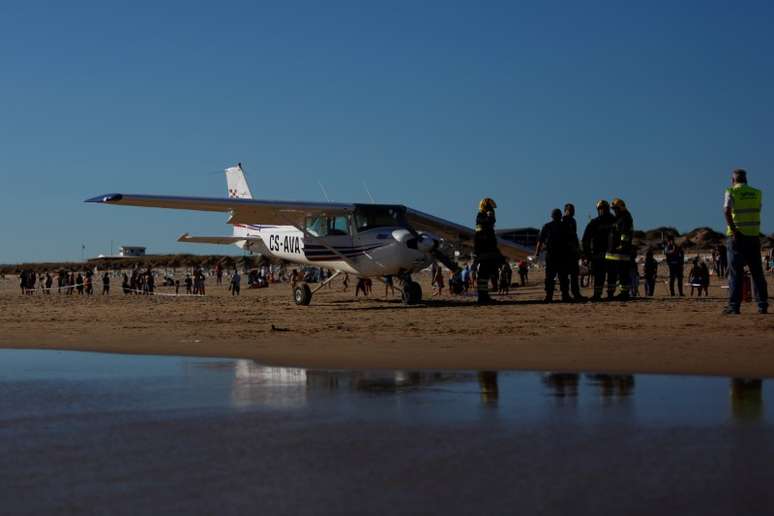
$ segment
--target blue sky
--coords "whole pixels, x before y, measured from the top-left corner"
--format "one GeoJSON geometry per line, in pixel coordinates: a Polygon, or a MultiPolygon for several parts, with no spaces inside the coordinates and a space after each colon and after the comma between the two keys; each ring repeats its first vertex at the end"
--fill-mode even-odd
{"type": "MultiPolygon", "coordinates": [[[[574,201],[583,227],[596,199],[620,196],[628,202],[640,229],[672,224],[683,230],[705,225],[722,228],[721,199],[732,168],[746,167],[753,185],[764,189],[764,203],[774,194],[774,4],[763,2],[643,2],[637,7],[624,2],[444,2],[206,2],[27,2],[0,3],[0,261],[78,259],[82,242],[90,256],[109,251],[110,243],[147,245],[150,252],[224,252],[224,248],[175,244],[180,233],[229,234],[222,215],[86,205],[82,199],[106,192],[224,195],[225,181],[220,169],[241,160],[257,198],[323,200],[319,180],[334,201],[368,201],[364,181],[379,202],[400,202],[471,226],[477,202],[484,195],[497,199],[499,226],[542,225],[552,208],[574,201]]],[[[764,209],[763,230],[774,232],[774,208],[764,209]]]]}

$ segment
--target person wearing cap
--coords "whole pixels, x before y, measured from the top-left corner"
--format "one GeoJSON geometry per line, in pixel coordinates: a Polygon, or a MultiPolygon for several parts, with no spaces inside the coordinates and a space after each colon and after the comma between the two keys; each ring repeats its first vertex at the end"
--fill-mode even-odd
{"type": "Polygon", "coordinates": [[[539,258],[540,253],[545,250],[545,303],[552,303],[556,277],[559,276],[560,288],[562,302],[568,302],[573,301],[569,294],[569,286],[567,270],[567,258],[569,250],[566,224],[562,224],[562,210],[554,209],[551,214],[551,221],[545,224],[540,232],[534,258],[539,258]]]}
{"type": "Polygon", "coordinates": [[[605,256],[608,249],[610,230],[615,221],[615,217],[611,214],[609,203],[605,200],[599,200],[596,205],[598,216],[590,221],[584,231],[582,238],[582,247],[584,256],[589,260],[594,281],[592,301],[601,301],[606,279],[608,283],[608,297],[610,298],[614,295],[616,280],[616,269],[608,266],[605,256]]]}
{"type": "Polygon", "coordinates": [[[489,295],[489,283],[490,279],[502,263],[504,259],[498,248],[497,239],[494,228],[496,223],[495,210],[497,206],[494,200],[487,197],[480,201],[476,220],[474,242],[474,264],[478,264],[477,283],[478,304],[489,304],[494,302],[489,295]]]}
{"type": "Polygon", "coordinates": [[[633,232],[633,219],[626,206],[625,202],[620,198],[616,198],[610,203],[615,216],[615,220],[610,230],[608,251],[605,256],[609,266],[615,268],[618,281],[619,292],[614,299],[625,301],[629,299],[630,281],[630,274],[633,257],[633,248],[632,244],[633,232]]]}
{"type": "Polygon", "coordinates": [[[755,290],[759,314],[766,314],[768,310],[768,300],[767,285],[761,262],[760,227],[762,200],[762,192],[748,185],[746,170],[739,169],[732,172],[732,186],[725,191],[724,212],[727,224],[729,296],[728,304],[723,314],[739,314],[742,295],[742,285],[745,265],[749,268],[755,290]]]}

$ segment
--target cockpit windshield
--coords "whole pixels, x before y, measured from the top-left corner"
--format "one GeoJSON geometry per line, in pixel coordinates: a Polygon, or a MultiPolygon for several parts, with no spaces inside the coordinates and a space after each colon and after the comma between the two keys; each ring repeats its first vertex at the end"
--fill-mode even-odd
{"type": "Polygon", "coordinates": [[[354,213],[354,222],[358,232],[367,231],[371,229],[383,227],[406,227],[407,223],[405,215],[405,208],[401,206],[358,205],[354,213]]]}

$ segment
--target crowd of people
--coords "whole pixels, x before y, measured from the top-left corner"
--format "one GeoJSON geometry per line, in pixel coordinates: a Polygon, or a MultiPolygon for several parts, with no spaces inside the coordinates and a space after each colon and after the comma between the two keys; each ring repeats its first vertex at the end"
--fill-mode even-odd
{"type": "MultiPolygon", "coordinates": [[[[586,301],[579,288],[581,263],[588,267],[593,278],[592,301],[611,300],[626,301],[639,295],[639,281],[644,275],[646,296],[654,296],[659,266],[650,248],[646,252],[641,276],[638,261],[638,250],[634,243],[634,220],[623,199],[616,198],[611,201],[601,200],[596,203],[597,216],[589,222],[579,241],[573,203],[565,204],[564,210],[552,209],[551,219],[540,231],[535,252],[535,260],[544,254],[545,272],[545,302],[552,302],[557,280],[563,302],[586,301]]],[[[753,285],[760,313],[768,313],[767,286],[763,271],[760,240],[761,191],[747,185],[747,172],[739,169],[733,172],[731,188],[726,189],[723,207],[727,225],[728,247],[722,245],[713,250],[712,258],[713,268],[718,276],[728,276],[729,302],[724,314],[738,314],[747,277],[753,285]]],[[[476,221],[476,237],[474,241],[474,264],[478,266],[478,301],[482,304],[490,303],[488,279],[497,275],[497,266],[505,261],[498,248],[494,229],[496,204],[491,198],[484,198],[480,203],[476,221]]],[[[685,265],[685,253],[672,236],[664,244],[665,263],[669,269],[669,288],[671,296],[683,296],[683,272],[685,265]]],[[[693,259],[688,279],[692,295],[709,295],[710,269],[706,261],[697,256],[693,259]]]]}
{"type": "MultiPolygon", "coordinates": [[[[597,216],[590,220],[579,239],[574,204],[551,210],[550,219],[539,232],[533,264],[524,259],[512,265],[500,253],[495,232],[495,202],[490,197],[480,201],[471,262],[453,270],[446,269],[434,262],[429,273],[434,296],[442,296],[446,288],[453,295],[467,295],[474,286],[480,304],[493,303],[490,293],[508,294],[514,285],[527,286],[530,268],[543,257],[545,302],[553,302],[557,283],[562,302],[580,302],[590,300],[581,294],[581,287],[593,283],[591,301],[614,300],[625,301],[640,295],[640,283],[644,281],[645,296],[655,296],[660,262],[654,257],[654,248],[648,248],[641,257],[634,243],[634,219],[623,199],[601,200],[596,203],[597,216]],[[514,284],[513,272],[518,272],[519,282],[514,284]]],[[[732,187],[726,190],[724,205],[727,223],[728,245],[716,245],[708,259],[697,255],[689,261],[683,248],[671,233],[662,243],[664,262],[668,271],[668,291],[670,296],[684,296],[685,266],[690,263],[687,280],[691,296],[708,296],[711,274],[729,279],[729,305],[727,313],[738,313],[744,283],[755,287],[760,312],[767,312],[767,287],[760,258],[760,191],[748,186],[745,171],[736,169],[733,174],[732,187]]],[[[50,294],[55,288],[59,294],[93,295],[96,271],[87,269],[83,271],[60,271],[55,275],[25,270],[19,274],[22,295],[30,295],[39,292],[50,294]]],[[[265,262],[247,270],[248,288],[261,288],[276,282],[289,282],[293,288],[300,282],[325,282],[334,272],[321,268],[288,269],[265,262]]],[[[122,293],[152,296],[156,291],[156,275],[152,269],[135,268],[122,274],[122,293]]],[[[220,263],[207,273],[199,266],[183,278],[184,295],[206,295],[206,276],[215,276],[217,286],[222,285],[226,271],[220,263]]],[[[370,296],[373,291],[372,280],[358,277],[354,295],[370,296]]],[[[235,267],[228,282],[228,289],[234,297],[241,293],[241,275],[235,267]]],[[[101,278],[103,296],[110,293],[111,273],[103,272],[101,278]]],[[[181,281],[165,276],[163,285],[175,287],[175,294],[180,294],[181,281]]],[[[395,292],[393,277],[384,277],[385,296],[395,292]]],[[[774,269],[774,249],[765,261],[765,270],[774,269]]],[[[344,273],[342,283],[344,291],[349,287],[349,277],[344,273]]]]}

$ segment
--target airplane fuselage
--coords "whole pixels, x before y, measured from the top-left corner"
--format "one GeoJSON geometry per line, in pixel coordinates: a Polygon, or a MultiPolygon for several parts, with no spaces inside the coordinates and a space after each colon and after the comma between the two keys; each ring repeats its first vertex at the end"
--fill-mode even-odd
{"type": "Polygon", "coordinates": [[[261,242],[246,240],[244,247],[252,251],[259,252],[270,258],[286,261],[304,266],[328,268],[363,277],[376,277],[417,272],[429,266],[432,260],[427,253],[412,248],[405,243],[412,238],[408,230],[400,227],[382,227],[360,232],[354,235],[330,235],[319,237],[303,232],[293,226],[251,225],[239,225],[246,237],[254,239],[259,238],[261,242]]]}

